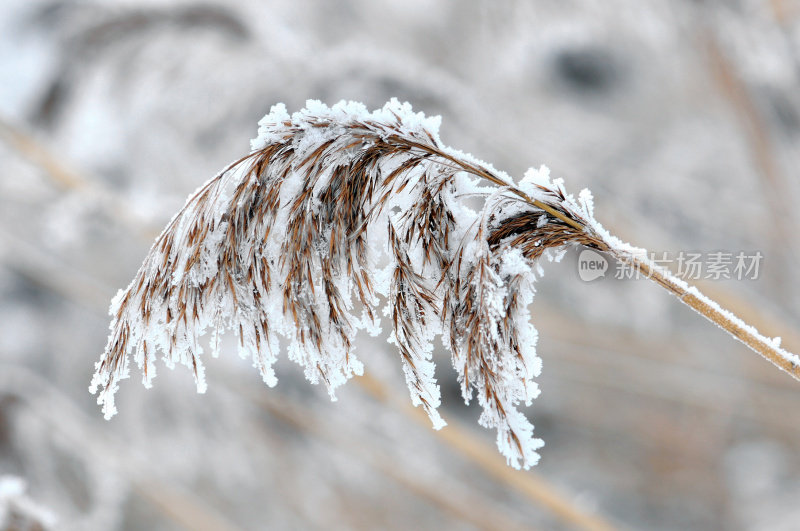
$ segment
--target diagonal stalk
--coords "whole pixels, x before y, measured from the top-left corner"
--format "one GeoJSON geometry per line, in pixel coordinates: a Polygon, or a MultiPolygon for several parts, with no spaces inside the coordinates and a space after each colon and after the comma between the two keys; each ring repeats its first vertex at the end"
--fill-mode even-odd
{"type": "Polygon", "coordinates": [[[722,308],[714,301],[695,288],[689,285],[667,270],[654,264],[648,260],[624,251],[614,250],[610,253],[616,258],[628,264],[647,278],[655,282],[673,294],[682,302],[744,344],[783,371],[784,371],[800,382],[800,364],[797,356],[782,349],[778,346],[778,342],[764,336],[757,331],[754,327],[747,324],[731,312],[722,308]]]}

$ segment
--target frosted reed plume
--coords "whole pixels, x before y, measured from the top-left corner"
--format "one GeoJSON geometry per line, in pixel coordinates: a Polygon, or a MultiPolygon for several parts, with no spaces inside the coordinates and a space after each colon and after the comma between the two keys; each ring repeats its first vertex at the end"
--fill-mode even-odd
{"type": "Polygon", "coordinates": [[[310,383],[324,382],[334,400],[334,389],[364,369],[355,352],[355,336],[360,328],[377,335],[382,314],[392,322],[390,341],[397,346],[413,403],[424,408],[436,429],[446,425],[437,410],[441,402],[432,359],[433,341],[438,334],[449,351],[467,403],[475,396],[483,409],[480,424],[497,430],[497,445],[512,467],[530,467],[538,461],[542,441],[533,437],[533,427],[517,408],[520,403],[528,404],[540,393],[534,380],[542,367],[534,349],[538,335],[527,314],[541,257],[558,260],[567,245],[583,245],[627,261],[796,378],[800,360],[723,310],[694,289],[646,260],[642,252],[612,237],[595,221],[590,193],[583,191],[577,199],[567,194],[559,180],[551,181],[546,168],[528,171],[519,184],[491,166],[441,144],[438,133],[439,119],[413,113],[410,106],[393,100],[370,114],[361,104],[341,102],[331,108],[314,101],[290,117],[283,105],[276,105],[262,121],[251,152],[199,188],[159,236],[131,284],[111,301],[111,334],[91,384],[107,419],[115,414],[114,396],[120,380],[128,377],[131,352],[148,387],[156,373],[155,356],[160,351],[168,367],[180,362],[193,370],[199,392],[206,390],[199,338],[210,331],[213,356],[218,354],[220,333],[231,331],[237,336],[240,356],[251,358],[269,387],[277,383],[273,369],[281,336],[287,340],[289,358],[302,366],[310,383]],[[468,198],[481,198],[482,206],[474,211],[468,198]]]}

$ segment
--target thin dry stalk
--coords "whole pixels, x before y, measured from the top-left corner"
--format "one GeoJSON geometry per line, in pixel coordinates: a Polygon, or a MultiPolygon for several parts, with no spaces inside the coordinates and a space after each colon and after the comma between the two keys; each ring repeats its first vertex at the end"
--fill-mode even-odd
{"type": "Polygon", "coordinates": [[[682,302],[712,322],[716,324],[735,338],[796,379],[800,381],[800,364],[794,355],[790,355],[779,347],[780,341],[771,340],[763,336],[753,327],[746,324],[736,316],[722,308],[715,302],[696,289],[688,286],[665,269],[657,268],[650,263],[639,258],[620,255],[622,259],[633,262],[637,270],[675,295],[682,302]]]}
{"type": "MultiPolygon", "coordinates": [[[[764,237],[769,239],[772,249],[793,250],[786,248],[785,242],[792,241],[795,233],[794,210],[790,197],[787,178],[776,155],[775,145],[767,123],[758,108],[751,92],[744,81],[738,74],[720,45],[713,29],[705,28],[701,36],[710,65],[712,76],[719,86],[721,92],[729,101],[735,113],[748,144],[756,171],[765,183],[761,188],[769,205],[772,229],[764,237]]],[[[790,278],[792,271],[781,268],[779,272],[783,280],[790,278]]],[[[778,295],[782,295],[785,291],[779,290],[778,295]]]]}
{"type": "Polygon", "coordinates": [[[11,147],[24,157],[43,169],[54,181],[65,188],[78,189],[86,187],[86,183],[82,178],[65,167],[65,165],[39,144],[33,137],[14,126],[4,118],[0,116],[0,137],[11,147]]]}
{"type": "MultiPolygon", "coordinates": [[[[526,498],[551,512],[561,521],[578,529],[605,531],[617,528],[601,515],[584,511],[545,479],[532,471],[523,474],[519,474],[508,468],[496,454],[492,454],[487,446],[470,433],[467,429],[456,422],[451,422],[441,435],[449,446],[492,478],[514,489],[526,498]]],[[[373,397],[380,401],[391,405],[419,423],[426,423],[425,416],[418,410],[402,404],[389,394],[381,383],[368,375],[364,375],[355,381],[373,397]]]]}
{"type": "MultiPolygon", "coordinates": [[[[357,441],[345,436],[342,432],[326,428],[326,422],[308,408],[279,394],[266,395],[234,383],[235,375],[230,375],[229,389],[246,397],[249,402],[256,404],[281,421],[296,428],[318,440],[327,441],[365,463],[441,510],[479,529],[502,529],[507,530],[524,529],[519,523],[511,518],[502,510],[494,507],[482,499],[462,490],[456,485],[444,485],[426,480],[404,466],[398,466],[395,460],[367,444],[363,440],[357,441]]],[[[379,396],[383,396],[379,382],[372,381],[378,390],[379,396]]],[[[406,414],[406,408],[398,407],[398,411],[406,414]]],[[[424,414],[420,414],[423,420],[427,421],[424,414]]],[[[412,413],[420,412],[412,408],[412,413]]],[[[362,383],[360,377],[357,382],[362,383]]]]}

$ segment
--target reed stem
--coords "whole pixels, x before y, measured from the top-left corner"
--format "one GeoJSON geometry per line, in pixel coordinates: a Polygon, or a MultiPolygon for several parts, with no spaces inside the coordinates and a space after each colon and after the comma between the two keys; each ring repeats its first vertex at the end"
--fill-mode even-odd
{"type": "Polygon", "coordinates": [[[753,327],[744,323],[741,319],[729,311],[722,308],[711,299],[695,288],[691,287],[667,270],[656,266],[646,259],[630,254],[619,251],[613,251],[614,256],[632,266],[647,278],[655,282],[673,294],[682,302],[710,321],[714,323],[777,367],[800,382],[800,365],[790,358],[795,356],[785,351],[770,339],[762,335],[753,327]]]}

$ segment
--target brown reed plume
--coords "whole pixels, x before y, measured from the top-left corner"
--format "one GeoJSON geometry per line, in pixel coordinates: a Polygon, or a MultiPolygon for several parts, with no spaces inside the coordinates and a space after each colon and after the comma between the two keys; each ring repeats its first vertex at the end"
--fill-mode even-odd
{"type": "Polygon", "coordinates": [[[677,278],[647,260],[644,253],[609,235],[593,217],[591,196],[584,190],[577,199],[566,193],[560,181],[551,181],[546,169],[530,170],[519,184],[487,164],[443,145],[438,136],[438,118],[427,118],[394,100],[371,114],[360,104],[343,102],[330,108],[314,100],[291,117],[280,104],[263,119],[251,152],[199,188],[159,236],[131,284],[111,304],[111,334],[90,386],[108,419],[116,412],[114,397],[119,381],[129,376],[129,353],[133,353],[147,387],[156,373],[155,356],[159,350],[170,368],[178,361],[192,369],[200,392],[206,389],[199,338],[209,330],[215,357],[221,333],[229,329],[238,339],[240,355],[251,358],[269,386],[277,384],[274,372],[279,336],[288,340],[288,357],[302,366],[309,382],[323,382],[330,392],[364,368],[354,353],[354,337],[360,328],[376,335],[380,330],[379,306],[393,326],[389,341],[398,346],[412,402],[423,407],[437,429],[445,424],[437,412],[440,396],[432,359],[432,340],[439,334],[450,351],[466,402],[476,394],[483,411],[479,423],[497,430],[497,446],[513,467],[535,465],[542,441],[532,437],[532,426],[516,407],[535,398],[541,363],[535,352],[537,334],[527,314],[541,257],[558,260],[567,245],[582,245],[624,260],[794,377],[800,378],[800,360],[677,278]],[[483,199],[482,207],[475,211],[468,205],[474,196],[483,199]]]}

